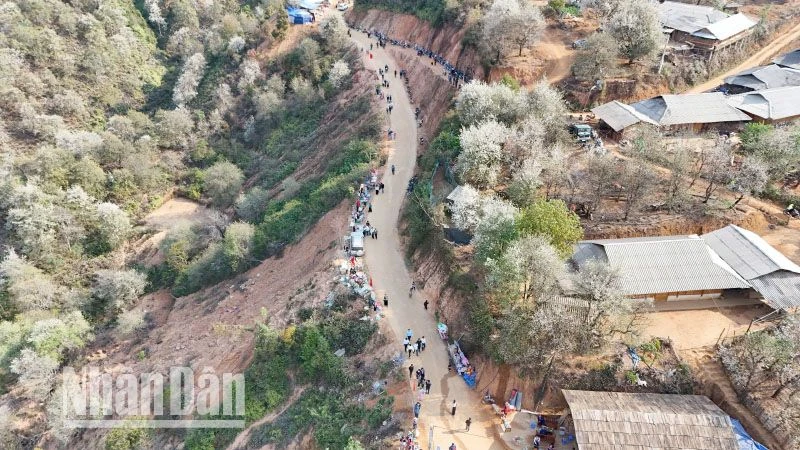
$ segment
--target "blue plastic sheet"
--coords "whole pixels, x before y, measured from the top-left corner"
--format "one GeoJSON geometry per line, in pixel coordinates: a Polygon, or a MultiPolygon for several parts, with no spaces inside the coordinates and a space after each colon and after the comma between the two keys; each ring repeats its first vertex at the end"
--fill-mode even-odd
{"type": "Polygon", "coordinates": [[[730,418],[733,424],[734,432],[736,433],[739,446],[739,450],[769,450],[767,447],[754,440],[747,432],[739,421],[733,418],[730,418]]]}

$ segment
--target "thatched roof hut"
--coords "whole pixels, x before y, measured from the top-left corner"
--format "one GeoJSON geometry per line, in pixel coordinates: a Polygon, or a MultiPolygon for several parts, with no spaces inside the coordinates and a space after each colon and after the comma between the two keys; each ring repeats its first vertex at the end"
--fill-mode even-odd
{"type": "Polygon", "coordinates": [[[730,417],[705,396],[643,393],[623,393],[565,390],[563,392],[569,407],[575,430],[576,442],[580,450],[637,450],[654,449],[739,450],[738,444],[730,417]]]}

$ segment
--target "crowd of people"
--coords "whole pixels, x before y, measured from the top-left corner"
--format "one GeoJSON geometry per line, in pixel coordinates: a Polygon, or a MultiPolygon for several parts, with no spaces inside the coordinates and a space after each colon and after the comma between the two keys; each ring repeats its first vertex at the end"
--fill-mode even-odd
{"type": "Polygon", "coordinates": [[[385,48],[387,43],[405,48],[412,48],[416,51],[418,56],[422,56],[430,58],[432,65],[440,65],[451,84],[457,87],[461,84],[469,82],[472,78],[470,71],[465,71],[458,68],[443,56],[422,45],[403,40],[393,39],[386,34],[377,30],[369,30],[358,28],[357,29],[367,34],[368,38],[374,36],[378,41],[380,47],[385,48]]]}

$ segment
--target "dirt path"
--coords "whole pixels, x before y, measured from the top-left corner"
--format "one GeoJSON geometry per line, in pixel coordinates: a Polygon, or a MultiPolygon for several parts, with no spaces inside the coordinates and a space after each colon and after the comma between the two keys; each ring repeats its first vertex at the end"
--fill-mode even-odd
{"type": "Polygon", "coordinates": [[[295,390],[291,396],[284,402],[284,406],[280,409],[272,413],[267,415],[255,422],[254,422],[237,435],[236,439],[227,447],[227,450],[233,450],[245,447],[249,439],[251,432],[263,424],[274,420],[282,414],[297,401],[304,392],[307,387],[303,386],[295,390]]]}
{"type": "Polygon", "coordinates": [[[779,34],[777,38],[765,45],[757,52],[733,68],[709,80],[686,91],[686,93],[700,93],[708,91],[723,83],[725,78],[745,70],[768,62],[773,58],[787,45],[794,40],[800,37],[800,23],[785,32],[779,34]]]}
{"type": "MultiPolygon", "coordinates": [[[[367,239],[365,260],[376,290],[388,292],[390,301],[386,318],[395,336],[398,351],[402,350],[401,340],[407,328],[412,328],[415,337],[425,336],[428,343],[426,351],[410,360],[416,368],[423,367],[432,383],[431,394],[423,398],[420,419],[420,438],[423,448],[427,448],[429,432],[433,429],[433,447],[447,448],[453,442],[460,449],[500,449],[505,448],[496,436],[496,427],[489,409],[481,403],[479,394],[471,390],[459,376],[447,372],[448,356],[444,342],[439,338],[432,312],[423,309],[421,296],[415,295],[410,299],[408,294],[411,278],[406,267],[398,229],[399,214],[405,198],[406,186],[415,169],[417,141],[417,129],[411,104],[400,80],[390,75],[390,93],[394,100],[394,110],[390,118],[390,126],[398,134],[386,165],[394,164],[397,170],[395,176],[387,172],[383,177],[387,192],[375,198],[373,212],[369,217],[370,223],[379,230],[379,240],[367,239]],[[449,407],[454,399],[458,402],[456,416],[451,416],[449,407]],[[466,433],[464,422],[470,416],[473,422],[470,431],[466,433]]],[[[371,60],[364,52],[366,68],[376,70],[388,63],[391,73],[398,68],[387,52],[376,45],[371,60]]],[[[363,33],[352,31],[353,40],[361,47],[369,49],[370,40],[363,33]]]]}

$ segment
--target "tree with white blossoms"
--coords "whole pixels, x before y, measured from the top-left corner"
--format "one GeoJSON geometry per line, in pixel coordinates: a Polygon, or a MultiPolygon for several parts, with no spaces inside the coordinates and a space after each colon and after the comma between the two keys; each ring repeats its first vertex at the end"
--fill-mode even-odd
{"type": "Polygon", "coordinates": [[[531,3],[525,0],[495,0],[489,8],[482,20],[484,43],[490,47],[492,62],[498,63],[506,53],[512,49],[518,49],[518,56],[521,56],[524,49],[530,47],[546,25],[544,19],[539,9],[531,3]]]}
{"type": "Polygon", "coordinates": [[[96,205],[97,219],[97,229],[100,236],[111,249],[115,249],[127,239],[132,229],[128,215],[116,204],[108,202],[104,202],[96,205]]]}
{"type": "Polygon", "coordinates": [[[453,224],[458,228],[464,230],[474,230],[480,221],[482,213],[482,198],[479,191],[469,184],[461,185],[461,194],[457,197],[449,208],[453,224]]]}
{"type": "Polygon", "coordinates": [[[227,47],[228,51],[235,54],[241,53],[244,49],[246,45],[246,40],[242,37],[237,35],[230,38],[228,42],[227,47]]]}
{"type": "Polygon", "coordinates": [[[197,94],[197,88],[203,76],[206,65],[206,60],[202,53],[195,53],[184,64],[182,72],[177,81],[173,93],[173,102],[178,106],[183,106],[195,98],[197,94]]]}
{"type": "Polygon", "coordinates": [[[271,90],[267,90],[262,92],[257,93],[253,98],[254,105],[256,110],[256,118],[260,120],[270,120],[276,117],[283,108],[284,103],[282,98],[277,94],[271,90]]]}
{"type": "Polygon", "coordinates": [[[13,249],[8,249],[6,256],[0,264],[0,286],[13,306],[19,311],[43,311],[57,306],[65,290],[59,285],[53,282],[49,276],[17,254],[13,249]]]}
{"type": "Polygon", "coordinates": [[[462,123],[466,125],[472,125],[492,117],[508,125],[514,124],[526,108],[526,101],[524,93],[515,91],[505,84],[500,83],[486,84],[476,79],[462,86],[456,99],[456,110],[462,123]]]}
{"type": "Polygon", "coordinates": [[[543,169],[542,164],[537,160],[533,158],[528,158],[523,161],[521,165],[512,171],[512,180],[507,189],[507,193],[512,202],[519,207],[523,207],[531,202],[537,196],[539,188],[543,185],[541,174],[543,169]]]}
{"type": "Polygon", "coordinates": [[[496,197],[487,197],[482,200],[480,221],[475,228],[473,242],[475,249],[475,258],[478,262],[482,263],[489,259],[499,257],[507,247],[518,236],[515,226],[515,221],[518,211],[511,203],[496,197]]]}
{"type": "Polygon", "coordinates": [[[586,302],[586,307],[579,320],[575,325],[579,332],[579,348],[585,351],[606,342],[608,337],[615,335],[626,336],[635,335],[639,332],[642,325],[644,312],[650,305],[648,301],[626,298],[622,288],[622,274],[615,268],[608,264],[593,260],[585,264],[574,276],[575,296],[586,302]]]}
{"type": "Polygon", "coordinates": [[[92,295],[97,300],[105,307],[111,308],[114,311],[119,311],[124,309],[135,302],[138,297],[143,294],[147,283],[147,279],[146,275],[135,270],[121,270],[104,269],[97,271],[95,281],[91,289],[92,295]]]}
{"type": "Polygon", "coordinates": [[[568,113],[568,109],[561,93],[550,85],[544,77],[534,87],[528,95],[528,103],[531,117],[540,122],[544,130],[544,142],[551,145],[556,143],[569,141],[569,136],[567,132],[568,113]]]}
{"type": "Polygon", "coordinates": [[[533,306],[538,302],[556,294],[558,290],[558,281],[565,275],[565,264],[547,238],[540,236],[526,236],[513,241],[499,258],[486,260],[487,270],[486,287],[502,304],[507,305],[523,304],[533,306]]]}
{"type": "Polygon", "coordinates": [[[296,76],[290,80],[290,88],[300,102],[307,103],[314,99],[317,95],[315,90],[310,81],[301,76],[296,76]]]}
{"type": "Polygon", "coordinates": [[[240,71],[241,73],[238,84],[238,89],[241,93],[245,91],[254,84],[255,80],[261,75],[261,70],[258,61],[248,57],[240,66],[240,71]]]}
{"type": "Polygon", "coordinates": [[[21,351],[20,355],[11,362],[10,367],[11,372],[18,375],[17,384],[23,391],[26,397],[36,400],[41,401],[47,398],[52,388],[56,378],[56,371],[59,365],[58,361],[48,356],[40,356],[33,349],[26,348],[21,351]]]}
{"type": "Polygon", "coordinates": [[[520,369],[523,373],[535,376],[543,373],[547,374],[548,368],[552,368],[555,361],[571,353],[575,349],[574,317],[564,308],[557,306],[534,307],[526,304],[518,304],[504,309],[497,323],[497,332],[493,335],[490,347],[494,354],[504,362],[520,369]]]}
{"type": "Polygon", "coordinates": [[[254,223],[259,222],[260,216],[265,210],[270,197],[268,191],[260,187],[254,187],[245,194],[241,195],[238,199],[235,206],[237,215],[247,222],[254,223]]]}
{"type": "Polygon", "coordinates": [[[351,72],[349,67],[346,62],[340,59],[333,63],[329,72],[329,79],[334,88],[339,88],[345,81],[349,76],[351,72]]]}
{"type": "Polygon", "coordinates": [[[502,164],[506,159],[503,147],[511,132],[509,128],[493,119],[489,119],[477,125],[472,125],[462,130],[460,138],[462,150],[456,161],[455,170],[462,179],[478,187],[492,187],[497,183],[502,164]]]}
{"type": "Polygon", "coordinates": [[[605,23],[606,30],[617,41],[620,55],[628,58],[629,63],[653,54],[663,43],[665,39],[659,19],[659,13],[653,3],[638,0],[622,0],[616,10],[605,23]]]}
{"type": "Polygon", "coordinates": [[[138,310],[129,310],[120,314],[117,318],[116,332],[121,336],[126,336],[131,334],[146,327],[145,316],[145,312],[138,310]]]}
{"type": "Polygon", "coordinates": [[[244,180],[244,173],[234,164],[227,161],[220,161],[205,170],[204,184],[203,188],[205,193],[211,198],[214,204],[219,205],[227,205],[233,202],[237,198],[240,189],[244,180]]]}
{"type": "Polygon", "coordinates": [[[34,323],[27,338],[27,342],[31,344],[38,355],[45,356],[61,361],[64,357],[64,352],[83,348],[92,337],[90,325],[79,311],[72,311],[60,317],[41,320],[34,323]]]}
{"type": "Polygon", "coordinates": [[[162,32],[162,27],[165,27],[167,25],[166,21],[162,15],[158,0],[144,0],[144,7],[148,14],[147,18],[152,24],[157,25],[158,30],[160,36],[162,32]]]}
{"type": "Polygon", "coordinates": [[[732,209],[743,199],[745,195],[755,194],[763,190],[767,184],[769,180],[768,166],[762,161],[753,157],[745,157],[741,163],[739,168],[734,173],[730,186],[733,191],[739,194],[735,201],[730,207],[732,209]]]}
{"type": "Polygon", "coordinates": [[[347,31],[347,26],[341,16],[336,14],[327,17],[320,23],[320,32],[329,50],[335,52],[344,48],[348,40],[347,31]]]}

